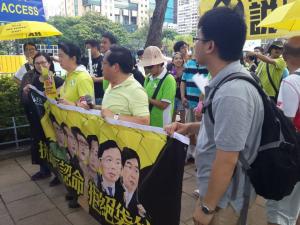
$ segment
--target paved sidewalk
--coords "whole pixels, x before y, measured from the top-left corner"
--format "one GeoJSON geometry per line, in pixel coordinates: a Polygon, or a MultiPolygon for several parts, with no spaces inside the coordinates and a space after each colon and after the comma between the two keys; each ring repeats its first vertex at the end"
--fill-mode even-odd
{"type": "MultiPolygon", "coordinates": [[[[0,161],[0,225],[95,225],[99,225],[94,219],[81,209],[69,209],[64,198],[66,191],[62,184],[55,187],[49,187],[50,178],[42,181],[34,182],[30,180],[30,176],[38,170],[38,166],[31,165],[30,156],[23,156],[15,159],[11,159],[0,161]]],[[[181,225],[193,225],[192,216],[195,200],[193,193],[196,185],[195,180],[195,169],[193,165],[189,165],[185,167],[182,198],[181,225]]],[[[249,225],[266,225],[264,206],[264,200],[258,198],[250,213],[250,220],[249,225]]]]}

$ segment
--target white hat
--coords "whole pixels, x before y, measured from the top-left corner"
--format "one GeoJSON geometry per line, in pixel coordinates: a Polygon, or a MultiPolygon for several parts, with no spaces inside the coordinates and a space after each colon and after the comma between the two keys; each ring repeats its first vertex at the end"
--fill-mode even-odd
{"type": "Polygon", "coordinates": [[[162,54],[161,50],[156,46],[148,46],[144,51],[143,58],[140,60],[139,65],[140,66],[146,67],[149,66],[158,65],[166,62],[167,61],[166,57],[162,54]]]}

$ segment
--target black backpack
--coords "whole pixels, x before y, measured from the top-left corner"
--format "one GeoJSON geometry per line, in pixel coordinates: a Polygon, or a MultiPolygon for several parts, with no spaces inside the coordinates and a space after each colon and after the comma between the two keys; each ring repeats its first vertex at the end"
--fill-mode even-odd
{"type": "MultiPolygon", "coordinates": [[[[216,87],[208,97],[209,98],[206,105],[204,105],[203,112],[208,111],[210,119],[214,124],[214,120],[212,110],[212,101],[216,92],[221,86],[227,82],[237,79],[245,80],[252,84],[258,91],[262,99],[264,107],[264,119],[262,127],[262,134],[257,156],[251,165],[246,161],[242,153],[240,154],[239,159],[240,162],[247,175],[245,180],[249,179],[257,194],[267,199],[280,200],[291,193],[295,185],[300,179],[300,155],[298,135],[295,128],[290,119],[286,117],[283,113],[265,93],[255,80],[248,76],[237,74],[232,74],[221,81],[220,81],[216,87]]],[[[246,198],[250,196],[243,196],[246,198]]]]}

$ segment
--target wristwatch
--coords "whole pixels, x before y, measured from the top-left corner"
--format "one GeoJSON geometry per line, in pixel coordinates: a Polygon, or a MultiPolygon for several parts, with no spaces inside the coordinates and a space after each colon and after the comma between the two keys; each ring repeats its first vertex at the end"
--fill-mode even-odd
{"type": "Polygon", "coordinates": [[[202,210],[203,213],[207,215],[211,215],[211,214],[215,213],[216,210],[214,208],[213,210],[211,209],[202,202],[200,202],[200,206],[202,210]]]}
{"type": "Polygon", "coordinates": [[[118,120],[119,119],[119,115],[121,114],[114,114],[113,118],[115,119],[113,120],[118,120]]]}

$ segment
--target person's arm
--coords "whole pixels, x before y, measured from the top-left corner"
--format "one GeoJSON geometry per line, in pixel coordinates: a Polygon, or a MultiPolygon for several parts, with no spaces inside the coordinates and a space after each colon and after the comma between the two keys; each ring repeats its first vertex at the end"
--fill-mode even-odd
{"type": "Polygon", "coordinates": [[[91,76],[94,82],[97,83],[102,83],[102,82],[104,78],[102,77],[91,76]]]}
{"type": "Polygon", "coordinates": [[[180,84],[180,88],[181,100],[184,107],[188,106],[187,105],[188,100],[186,99],[185,95],[186,85],[185,81],[182,80],[180,84]]]}
{"type": "Polygon", "coordinates": [[[254,52],[249,52],[248,51],[247,56],[254,56],[261,60],[262,61],[266,63],[267,63],[271,64],[276,65],[276,61],[277,60],[273,59],[272,58],[262,54],[254,52]]]}
{"type": "Polygon", "coordinates": [[[233,174],[238,160],[239,154],[239,152],[233,151],[223,151],[222,149],[218,149],[216,153],[216,157],[213,163],[210,178],[209,180],[207,192],[203,199],[203,203],[209,207],[211,209],[215,209],[221,198],[227,190],[232,179],[233,174]]]}
{"type": "MultiPolygon", "coordinates": [[[[206,206],[211,210],[215,210],[220,200],[228,188],[232,179],[233,174],[239,157],[239,152],[232,151],[232,152],[228,151],[224,151],[218,148],[215,159],[213,163],[208,185],[207,192],[203,199],[201,203],[206,206]]],[[[214,214],[206,215],[202,210],[200,204],[200,200],[198,200],[196,204],[195,209],[193,217],[195,224],[210,224],[214,214]]]]}
{"type": "Polygon", "coordinates": [[[179,133],[179,134],[191,136],[191,135],[195,135],[199,133],[200,125],[200,123],[198,122],[188,123],[182,124],[184,123],[174,122],[164,127],[164,129],[168,135],[172,136],[174,133],[175,132],[179,133]]]}
{"type": "Polygon", "coordinates": [[[170,103],[168,102],[163,101],[154,99],[149,99],[149,102],[154,106],[158,108],[163,110],[167,108],[168,107],[170,103]]]}
{"type": "MultiPolygon", "coordinates": [[[[150,123],[150,117],[148,116],[134,116],[122,115],[118,115],[118,119],[124,121],[135,123],[143,125],[149,125],[150,123]]],[[[102,109],[101,112],[102,117],[105,119],[105,118],[109,118],[113,119],[116,114],[114,114],[111,110],[107,109],[102,109]]]]}

